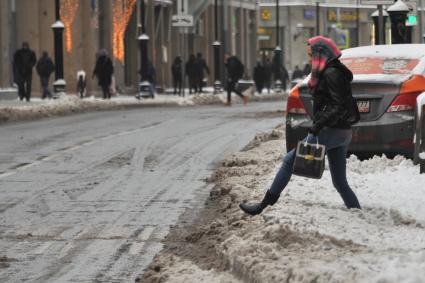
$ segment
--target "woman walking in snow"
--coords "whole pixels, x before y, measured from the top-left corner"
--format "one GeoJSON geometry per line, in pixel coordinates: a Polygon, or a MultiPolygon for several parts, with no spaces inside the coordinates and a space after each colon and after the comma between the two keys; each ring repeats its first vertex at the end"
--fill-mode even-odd
{"type": "MultiPolygon", "coordinates": [[[[353,76],[350,70],[338,60],[342,53],[331,39],[320,36],[316,36],[308,40],[307,50],[312,66],[311,76],[308,85],[313,98],[313,125],[309,130],[307,141],[316,143],[317,137],[321,144],[325,144],[333,184],[342,198],[347,208],[361,208],[356,196],[348,184],[346,177],[346,153],[352,137],[351,125],[359,120],[359,112],[351,94],[351,83],[353,76]]],[[[248,214],[253,215],[259,214],[268,206],[276,203],[281,193],[291,178],[293,165],[295,158],[295,148],[284,157],[283,163],[276,176],[270,188],[266,193],[261,203],[249,204],[241,203],[240,208],[248,214]]]]}

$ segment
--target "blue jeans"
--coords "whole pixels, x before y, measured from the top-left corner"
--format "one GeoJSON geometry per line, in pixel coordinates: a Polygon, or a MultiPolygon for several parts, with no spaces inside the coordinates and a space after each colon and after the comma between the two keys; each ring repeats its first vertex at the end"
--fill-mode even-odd
{"type": "MultiPolygon", "coordinates": [[[[360,205],[356,196],[348,184],[346,177],[346,157],[348,146],[351,141],[352,134],[351,130],[329,128],[325,127],[319,134],[318,137],[320,144],[324,144],[326,147],[326,153],[328,157],[329,167],[331,174],[333,184],[342,198],[347,208],[360,208],[360,205]]],[[[292,170],[295,157],[295,149],[293,149],[284,157],[283,162],[275,178],[269,191],[271,194],[279,195],[287,185],[292,175],[292,170]]],[[[309,134],[306,138],[308,142],[316,143],[316,137],[309,134]]]]}

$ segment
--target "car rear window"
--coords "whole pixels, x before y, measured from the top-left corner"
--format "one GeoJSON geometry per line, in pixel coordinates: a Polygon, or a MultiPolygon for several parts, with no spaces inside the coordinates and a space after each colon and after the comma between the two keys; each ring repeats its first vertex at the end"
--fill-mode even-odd
{"type": "Polygon", "coordinates": [[[354,74],[395,74],[410,74],[419,62],[419,59],[390,58],[376,57],[357,57],[355,58],[340,58],[341,62],[347,66],[354,74]]]}

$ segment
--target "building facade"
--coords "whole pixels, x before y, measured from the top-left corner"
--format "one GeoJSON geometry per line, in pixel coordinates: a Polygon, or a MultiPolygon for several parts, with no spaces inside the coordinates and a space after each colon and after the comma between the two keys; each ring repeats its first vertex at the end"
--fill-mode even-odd
{"type": "Polygon", "coordinates": [[[332,38],[341,49],[358,46],[366,45],[370,45],[372,40],[372,21],[369,15],[377,8],[369,6],[359,5],[356,0],[334,1],[289,0],[279,1],[279,29],[276,28],[276,0],[262,0],[260,3],[258,36],[260,53],[268,56],[272,56],[277,44],[276,39],[278,30],[280,39],[279,44],[283,51],[283,62],[290,71],[297,65],[302,68],[307,61],[306,48],[307,40],[311,37],[317,35],[323,35],[332,38]]]}
{"type": "MultiPolygon", "coordinates": [[[[91,76],[94,66],[97,52],[104,48],[114,60],[116,86],[121,93],[134,93],[138,90],[140,63],[140,43],[137,39],[141,32],[141,19],[140,0],[61,0],[61,19],[66,27],[63,34],[64,51],[64,69],[67,93],[76,93],[76,73],[82,69],[87,73],[88,93],[93,94],[99,92],[96,81],[91,76]]],[[[214,27],[215,19],[215,1],[207,0],[189,0],[189,13],[194,16],[194,26],[190,28],[173,27],[172,16],[177,13],[177,1],[165,0],[145,0],[145,29],[149,38],[148,57],[155,67],[157,76],[157,87],[161,89],[171,87],[171,65],[175,57],[179,55],[186,59],[192,54],[202,53],[211,69],[211,74],[208,78],[208,83],[212,85],[214,70],[213,44],[216,39],[214,27]]],[[[13,84],[12,64],[14,51],[26,40],[39,57],[44,50],[54,59],[52,25],[55,21],[55,0],[1,0],[0,5],[0,88],[9,87],[13,84]]],[[[248,75],[254,64],[257,51],[256,0],[219,0],[218,5],[218,38],[222,43],[221,55],[226,52],[238,55],[245,64],[248,75]]],[[[33,91],[36,96],[40,91],[40,85],[34,69],[33,76],[33,91]]]]}

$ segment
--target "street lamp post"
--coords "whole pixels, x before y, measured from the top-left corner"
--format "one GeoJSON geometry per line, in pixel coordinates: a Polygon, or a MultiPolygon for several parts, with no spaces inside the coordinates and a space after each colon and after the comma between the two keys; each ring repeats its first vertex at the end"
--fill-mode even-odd
{"type": "Polygon", "coordinates": [[[60,0],[55,0],[55,11],[56,19],[55,23],[51,26],[53,30],[54,34],[54,46],[55,68],[55,81],[53,85],[54,93],[54,97],[57,98],[60,94],[65,92],[66,83],[64,79],[63,53],[63,35],[64,25],[60,18],[60,0]]]}
{"type": "Polygon", "coordinates": [[[282,81],[280,80],[281,76],[281,71],[280,73],[281,67],[281,55],[282,51],[280,47],[279,32],[280,34],[279,25],[280,21],[279,14],[279,0],[276,0],[276,47],[274,51],[274,56],[275,56],[274,60],[275,82],[275,91],[277,92],[281,92],[282,88],[282,81]]]}
{"type": "Polygon", "coordinates": [[[398,0],[396,3],[388,7],[387,11],[389,15],[391,23],[391,36],[393,44],[401,44],[410,43],[408,39],[409,39],[408,30],[406,24],[407,15],[409,11],[409,7],[402,1],[398,0]]]}
{"type": "Polygon", "coordinates": [[[375,45],[379,45],[384,44],[386,43],[385,28],[385,24],[388,17],[388,13],[386,11],[382,11],[382,24],[379,20],[379,15],[380,11],[378,10],[371,14],[372,19],[374,23],[374,33],[375,45]],[[381,24],[383,25],[381,28],[381,24]]]}
{"type": "Polygon", "coordinates": [[[153,93],[149,92],[151,87],[148,78],[148,47],[149,37],[146,33],[145,22],[145,0],[140,0],[140,12],[141,30],[140,35],[138,39],[140,43],[140,74],[141,78],[139,86],[139,92],[136,96],[138,99],[146,93],[149,93],[153,99],[153,93]]]}
{"type": "Polygon", "coordinates": [[[218,94],[221,90],[220,73],[220,53],[221,43],[218,39],[218,0],[215,0],[214,8],[215,26],[215,40],[213,44],[214,52],[214,81],[215,79],[214,86],[214,94],[218,94]]]}

